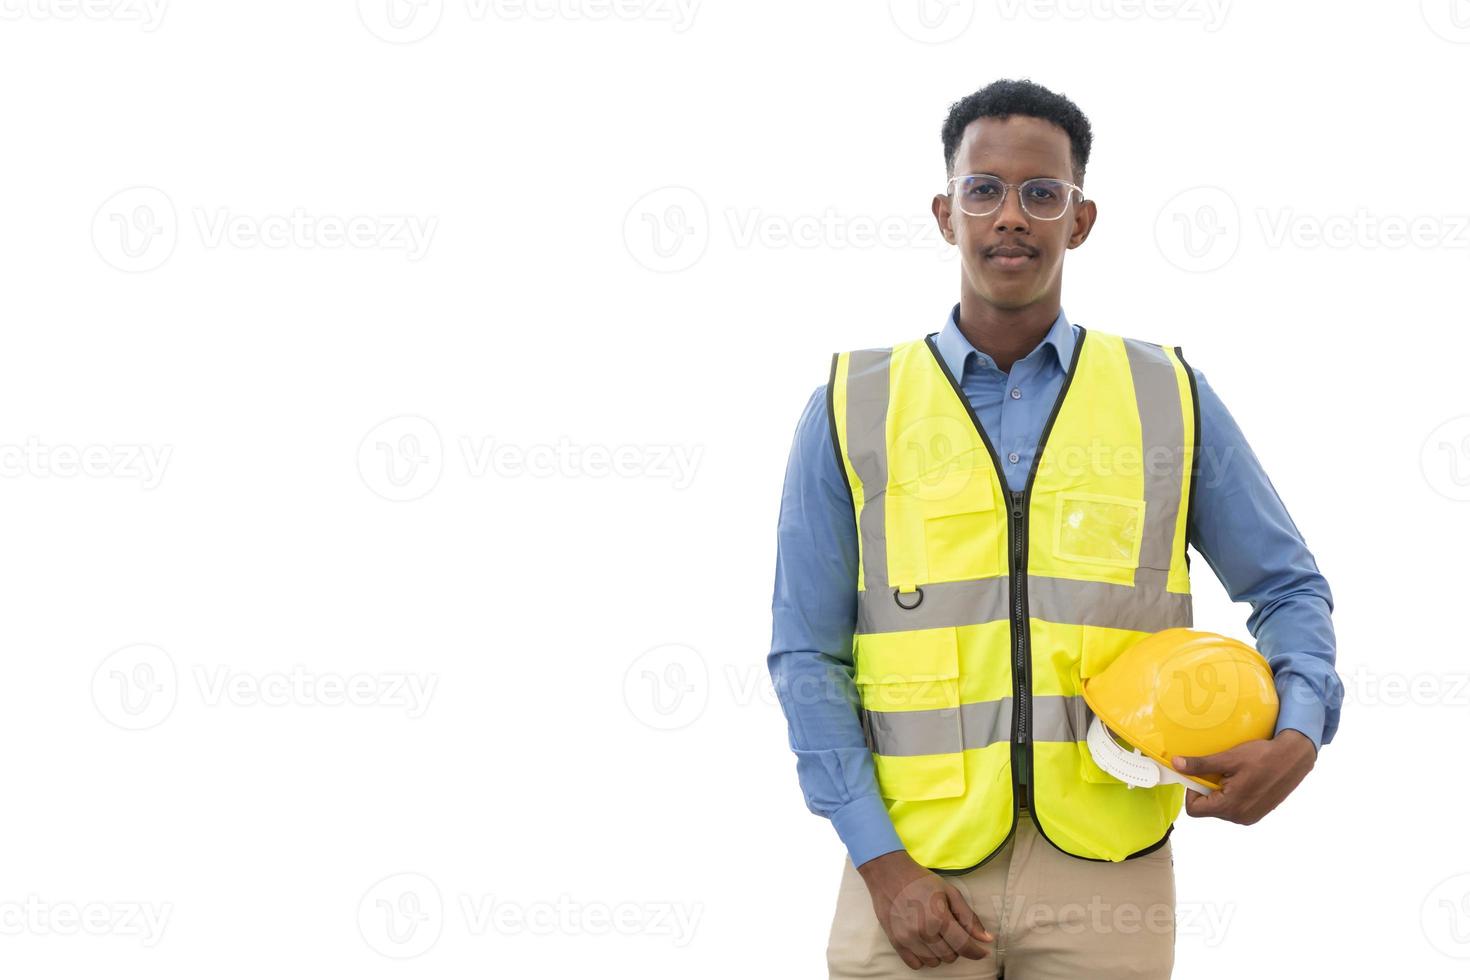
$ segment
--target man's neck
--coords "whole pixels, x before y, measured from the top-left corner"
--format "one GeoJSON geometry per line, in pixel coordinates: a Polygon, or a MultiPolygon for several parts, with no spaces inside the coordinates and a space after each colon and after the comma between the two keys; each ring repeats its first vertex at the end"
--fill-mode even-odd
{"type": "Polygon", "coordinates": [[[999,309],[967,296],[961,296],[958,324],[960,331],[975,348],[990,356],[1001,371],[1009,372],[1014,363],[1034,350],[1046,335],[1060,312],[1060,303],[1037,304],[1014,310],[999,309]]]}

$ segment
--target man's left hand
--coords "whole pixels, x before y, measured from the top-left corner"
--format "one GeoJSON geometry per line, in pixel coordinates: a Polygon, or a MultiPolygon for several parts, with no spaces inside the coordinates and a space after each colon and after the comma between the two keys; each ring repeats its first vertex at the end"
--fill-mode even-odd
{"type": "Polygon", "coordinates": [[[1192,817],[1215,817],[1245,825],[1254,824],[1276,807],[1296,788],[1315,765],[1316,749],[1310,738],[1295,729],[1284,729],[1271,739],[1252,740],[1215,754],[1196,757],[1175,756],[1172,761],[1176,770],[1187,775],[1218,775],[1221,788],[1208,795],[1187,790],[1186,811],[1192,817]]]}

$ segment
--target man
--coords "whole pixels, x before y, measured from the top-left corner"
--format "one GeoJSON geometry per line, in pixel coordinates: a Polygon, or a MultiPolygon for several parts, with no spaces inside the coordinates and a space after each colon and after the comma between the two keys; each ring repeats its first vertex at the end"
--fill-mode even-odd
{"type": "Polygon", "coordinates": [[[897,977],[925,968],[953,977],[1168,977],[1174,958],[1174,876],[1169,833],[1184,796],[1181,788],[1130,789],[1096,768],[1087,752],[1077,684],[1142,634],[1189,623],[1187,538],[1235,599],[1254,606],[1246,625],[1272,667],[1281,707],[1274,735],[1208,757],[1173,760],[1183,774],[1221,774],[1224,788],[1208,796],[1188,790],[1187,813],[1251,825],[1278,805],[1302,781],[1337,728],[1342,686],[1336,674],[1331,594],[1298,530],[1223,403],[1179,350],[1073,326],[1060,306],[1064,254],[1088,240],[1097,207],[1081,193],[1092,140],[1089,121],[1071,101],[1029,81],[1002,80],[952,105],[942,133],[948,184],[931,205],[941,232],[961,254],[960,299],[937,334],[887,349],[842,353],[799,419],[782,496],[769,668],[782,705],[807,807],[831,820],[847,851],[827,952],[831,977],[897,977]],[[1133,929],[1108,917],[1122,907],[1138,910],[1133,929]]]}

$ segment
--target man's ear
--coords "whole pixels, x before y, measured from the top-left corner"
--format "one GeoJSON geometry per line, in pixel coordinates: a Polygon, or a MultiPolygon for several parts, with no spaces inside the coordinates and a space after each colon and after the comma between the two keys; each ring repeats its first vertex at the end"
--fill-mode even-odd
{"type": "Polygon", "coordinates": [[[1088,237],[1097,219],[1097,212],[1096,203],[1091,200],[1085,200],[1075,208],[1074,227],[1067,246],[1070,249],[1079,247],[1088,237]]]}
{"type": "Polygon", "coordinates": [[[931,209],[938,224],[941,234],[949,244],[956,244],[954,233],[951,222],[951,215],[952,211],[950,199],[946,194],[935,194],[931,205],[931,209]]]}

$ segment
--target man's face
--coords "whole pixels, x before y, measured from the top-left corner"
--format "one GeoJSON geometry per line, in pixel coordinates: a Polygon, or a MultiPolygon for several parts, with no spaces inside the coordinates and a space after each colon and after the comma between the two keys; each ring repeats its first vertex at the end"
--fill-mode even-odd
{"type": "MultiPolygon", "coordinates": [[[[932,208],[945,239],[959,248],[965,289],[986,303],[999,309],[1018,309],[1040,302],[1059,302],[1064,251],[1079,246],[1088,235],[1097,215],[1094,202],[1077,203],[1081,195],[1072,191],[1071,201],[1061,217],[1051,220],[1034,219],[1021,208],[1017,187],[1008,188],[1001,206],[983,218],[966,214],[955,205],[957,181],[946,195],[935,195],[932,208]],[[1024,258],[1007,260],[993,253],[998,248],[1013,250],[1018,247],[1026,253],[1024,258]]],[[[1051,122],[1027,116],[1012,116],[1006,119],[982,118],[969,123],[956,154],[954,177],[984,172],[1016,186],[1031,177],[1049,177],[1076,182],[1071,166],[1070,143],[1065,131],[1051,122]]]]}

